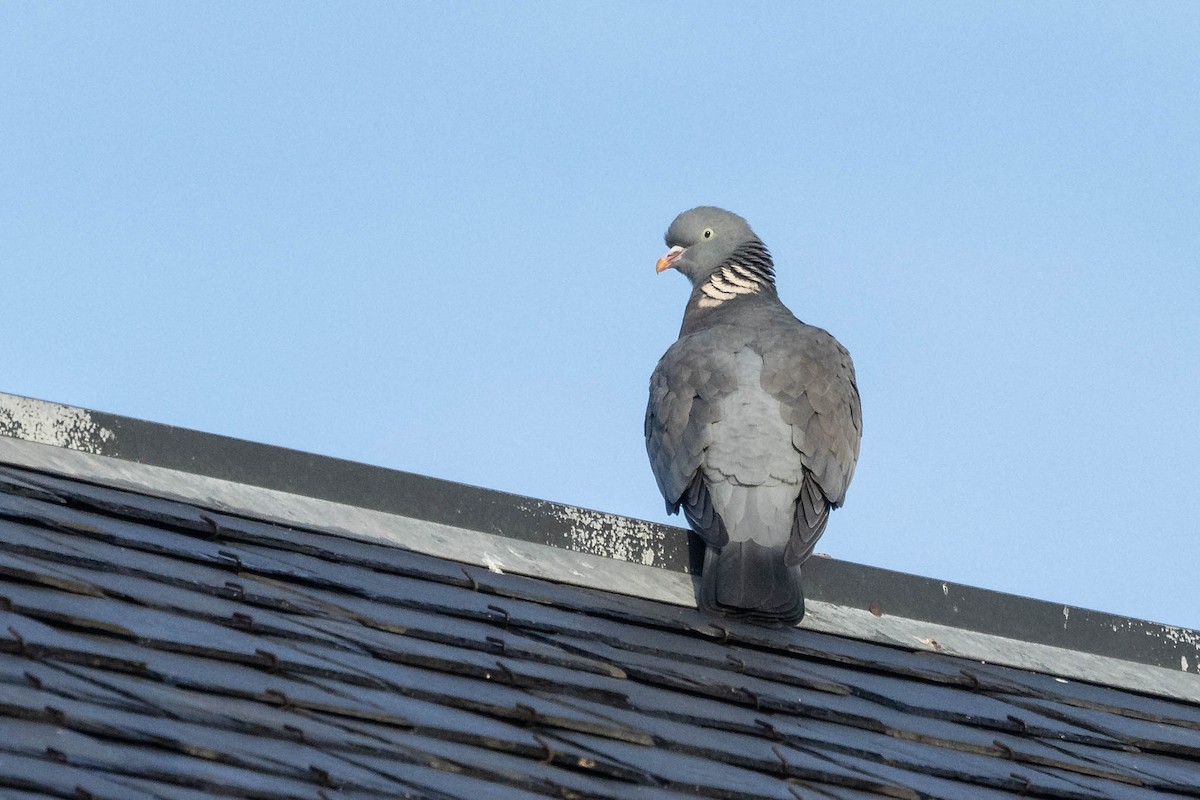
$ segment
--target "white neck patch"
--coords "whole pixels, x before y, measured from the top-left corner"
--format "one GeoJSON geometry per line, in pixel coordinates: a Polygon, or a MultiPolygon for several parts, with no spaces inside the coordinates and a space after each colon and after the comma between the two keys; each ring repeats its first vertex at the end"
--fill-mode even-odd
{"type": "Polygon", "coordinates": [[[698,305],[702,308],[712,308],[739,295],[752,294],[761,291],[763,284],[755,274],[739,265],[731,265],[714,272],[700,288],[704,296],[699,299],[698,305]]]}

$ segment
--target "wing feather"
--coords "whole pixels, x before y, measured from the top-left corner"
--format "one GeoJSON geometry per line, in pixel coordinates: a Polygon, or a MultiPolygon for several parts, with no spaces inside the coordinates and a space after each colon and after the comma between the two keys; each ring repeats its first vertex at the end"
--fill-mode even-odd
{"type": "Polygon", "coordinates": [[[713,506],[701,469],[705,452],[712,443],[713,425],[719,418],[720,400],[737,386],[729,365],[730,357],[709,346],[709,336],[686,336],[680,338],[663,356],[652,375],[645,424],[646,445],[652,469],[669,513],[677,513],[681,507],[694,530],[713,546],[722,547],[727,540],[727,533],[713,506]]]}
{"type": "Polygon", "coordinates": [[[779,402],[784,420],[792,426],[792,445],[800,452],[803,470],[792,535],[785,553],[785,561],[790,565],[801,564],[809,557],[827,524],[830,510],[842,505],[856,466],[862,429],[861,404],[852,361],[846,349],[824,330],[797,321],[795,325],[776,327],[763,347],[764,359],[763,387],[779,402]]]}
{"type": "Polygon", "coordinates": [[[781,404],[781,414],[792,427],[792,443],[802,454],[806,486],[810,479],[833,507],[841,506],[856,465],[862,428],[860,400],[852,361],[848,352],[827,331],[798,322],[795,326],[773,328],[768,341],[763,343],[764,363],[763,386],[781,404]]]}

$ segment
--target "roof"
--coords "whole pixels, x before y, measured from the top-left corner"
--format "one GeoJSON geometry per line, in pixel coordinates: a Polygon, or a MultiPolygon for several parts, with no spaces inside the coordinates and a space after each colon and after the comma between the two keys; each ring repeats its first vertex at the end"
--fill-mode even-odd
{"type": "Polygon", "coordinates": [[[191,798],[222,796],[269,798],[845,798],[1154,798],[1200,795],[1200,717],[1195,633],[826,560],[817,563],[811,615],[799,629],[772,630],[711,619],[688,605],[691,584],[679,529],[0,394],[0,529],[0,797],[191,798]],[[995,651],[1011,666],[951,653],[995,651]]]}

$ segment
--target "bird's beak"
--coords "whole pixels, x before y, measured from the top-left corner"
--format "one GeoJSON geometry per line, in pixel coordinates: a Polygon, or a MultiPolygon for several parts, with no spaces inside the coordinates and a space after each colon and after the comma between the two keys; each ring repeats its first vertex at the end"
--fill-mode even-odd
{"type": "Polygon", "coordinates": [[[674,266],[675,262],[679,259],[686,249],[679,246],[674,246],[662,257],[657,261],[656,268],[656,272],[660,273],[665,270],[674,266]]]}

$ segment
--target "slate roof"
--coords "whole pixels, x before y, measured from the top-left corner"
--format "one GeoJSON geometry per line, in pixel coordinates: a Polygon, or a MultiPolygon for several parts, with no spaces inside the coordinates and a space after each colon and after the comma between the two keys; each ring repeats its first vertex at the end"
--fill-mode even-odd
{"type": "MultiPolygon", "coordinates": [[[[522,798],[1014,798],[1200,798],[1200,704],[1188,690],[1158,689],[1159,666],[1124,662],[1146,685],[1110,686],[955,656],[920,643],[902,647],[810,629],[770,630],[715,621],[687,606],[504,572],[417,551],[345,527],[369,521],[337,506],[315,506],[311,517],[327,525],[280,523],[277,507],[239,483],[262,513],[233,508],[229,499],[186,503],[147,479],[143,466],[129,457],[107,478],[95,456],[9,425],[24,438],[0,454],[0,477],[0,800],[11,798],[522,798]]],[[[411,535],[442,536],[447,531],[414,521],[411,535]]],[[[603,558],[616,575],[635,567],[603,558]]],[[[186,473],[177,480],[192,487],[205,481],[186,473]]]]}

